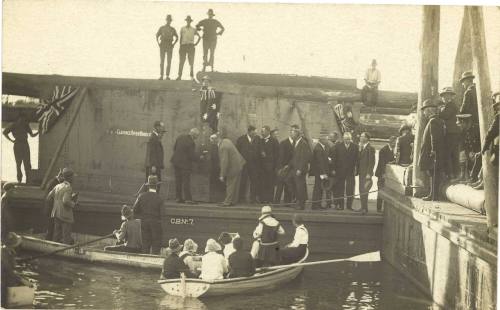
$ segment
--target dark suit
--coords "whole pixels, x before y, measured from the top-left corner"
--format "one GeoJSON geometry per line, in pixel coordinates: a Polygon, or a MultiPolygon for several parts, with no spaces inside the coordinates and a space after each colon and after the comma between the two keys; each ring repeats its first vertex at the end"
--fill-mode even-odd
{"type": "Polygon", "coordinates": [[[228,278],[247,277],[252,276],[255,272],[255,262],[250,253],[242,250],[238,250],[231,254],[228,258],[229,266],[229,271],[228,278]]]}
{"type": "Polygon", "coordinates": [[[218,146],[215,144],[210,144],[209,149],[209,160],[210,164],[209,179],[209,202],[219,202],[224,200],[225,194],[225,184],[219,180],[220,174],[220,161],[218,151],[218,146]]]}
{"type": "Polygon", "coordinates": [[[163,202],[158,193],[149,191],[140,194],[134,204],[133,210],[137,217],[141,219],[142,243],[143,249],[143,253],[150,254],[154,254],[158,255],[160,253],[162,232],[161,225],[161,209],[163,205],[163,202]]]}
{"type": "Polygon", "coordinates": [[[470,85],[464,93],[462,105],[460,109],[460,114],[472,114],[471,126],[465,134],[465,136],[469,142],[468,144],[473,145],[474,152],[479,152],[480,146],[480,134],[478,113],[478,109],[476,89],[474,84],[470,85]]]}
{"type": "Polygon", "coordinates": [[[259,188],[261,171],[261,161],[260,138],[256,135],[251,142],[248,140],[248,136],[245,134],[237,139],[236,143],[236,147],[245,160],[246,162],[242,171],[240,187],[240,198],[245,198],[247,186],[248,182],[250,186],[250,193],[249,202],[253,203],[258,201],[259,188]]]}
{"type": "Polygon", "coordinates": [[[176,198],[181,201],[186,200],[191,201],[192,197],[190,189],[190,180],[192,169],[192,163],[199,160],[199,158],[195,152],[195,143],[192,137],[186,133],[178,137],[174,145],[171,161],[174,167],[176,186],[176,198]]]}
{"type": "Polygon", "coordinates": [[[323,195],[323,191],[321,175],[325,175],[328,176],[330,171],[328,156],[329,154],[329,148],[325,145],[323,145],[318,142],[314,148],[312,156],[310,171],[309,176],[315,176],[315,180],[312,199],[313,200],[312,207],[316,208],[321,206],[321,202],[315,202],[322,199],[323,195]]]}
{"type": "Polygon", "coordinates": [[[406,134],[408,135],[401,136],[397,138],[396,147],[397,151],[396,156],[396,163],[400,165],[408,165],[412,163],[412,156],[413,148],[412,144],[414,143],[414,135],[412,134],[406,134]]]}
{"type": "MultiPolygon", "coordinates": [[[[307,199],[307,193],[306,176],[309,169],[309,165],[311,158],[311,151],[309,145],[304,138],[302,138],[296,142],[295,141],[295,145],[292,158],[290,162],[290,179],[294,178],[293,179],[295,196],[297,200],[297,204],[299,208],[304,209],[305,207],[305,202],[307,199]],[[300,175],[297,175],[297,171],[301,171],[300,175]]],[[[292,183],[288,185],[293,186],[292,183]]]]}
{"type": "MultiPolygon", "coordinates": [[[[151,173],[151,167],[156,167],[158,179],[161,181],[161,171],[164,167],[164,151],[162,143],[160,138],[157,133],[153,132],[150,137],[147,144],[146,151],[146,164],[145,162],[146,170],[146,183],[148,178],[151,173]]],[[[159,185],[158,188],[159,190],[159,185]]]]}
{"type": "Polygon", "coordinates": [[[499,147],[497,139],[499,135],[499,127],[500,115],[498,112],[494,118],[487,132],[482,149],[483,151],[490,150],[490,154],[492,157],[492,162],[494,166],[498,166],[499,160],[498,155],[499,157],[499,147]]]}
{"type": "MultiPolygon", "coordinates": [[[[279,147],[279,154],[278,169],[281,169],[289,164],[293,156],[294,147],[292,143],[289,138],[288,138],[280,142],[279,147]]],[[[289,203],[293,200],[294,196],[293,192],[293,188],[290,187],[284,178],[280,178],[277,182],[277,186],[274,201],[276,203],[280,203],[282,194],[284,191],[284,202],[289,203]]]]}
{"type": "Polygon", "coordinates": [[[359,191],[360,195],[361,209],[368,212],[368,191],[365,187],[366,183],[373,175],[373,171],[375,164],[375,150],[368,142],[364,147],[360,146],[361,150],[360,149],[356,170],[359,177],[359,191]]]}
{"type": "Polygon", "coordinates": [[[261,187],[260,195],[261,199],[261,202],[268,203],[272,202],[274,198],[274,192],[276,176],[276,172],[278,167],[279,162],[279,143],[276,139],[272,138],[267,139],[263,138],[261,141],[262,170],[261,187]]]}
{"type": "MultiPolygon", "coordinates": [[[[334,162],[333,166],[337,180],[334,187],[334,195],[336,199],[335,201],[340,207],[342,210],[344,207],[344,200],[343,195],[350,196],[354,195],[355,177],[355,170],[358,158],[358,146],[352,143],[350,143],[347,149],[345,143],[337,143],[335,147],[334,162]]],[[[352,210],[353,197],[347,197],[347,208],[352,210]]]]}
{"type": "Polygon", "coordinates": [[[445,126],[444,121],[435,115],[429,120],[424,130],[422,142],[422,146],[418,162],[418,165],[422,171],[427,171],[432,175],[431,180],[431,188],[429,196],[431,196],[433,200],[437,200],[441,176],[446,166],[445,126]],[[435,152],[435,157],[431,156],[431,152],[435,152]]]}
{"type": "Polygon", "coordinates": [[[460,133],[460,129],[456,123],[457,119],[458,108],[454,102],[450,102],[444,104],[440,111],[439,116],[445,123],[446,133],[446,153],[447,161],[448,165],[446,170],[447,174],[453,177],[457,177],[460,173],[459,152],[460,152],[459,147],[461,137],[460,133]]]}
{"type": "MultiPolygon", "coordinates": [[[[385,177],[386,165],[394,160],[394,155],[393,151],[387,143],[386,145],[381,148],[379,152],[379,157],[377,167],[374,175],[378,178],[377,185],[379,190],[384,187],[385,183],[385,177]]],[[[382,200],[378,194],[377,199],[377,211],[382,210],[382,200]]]]}

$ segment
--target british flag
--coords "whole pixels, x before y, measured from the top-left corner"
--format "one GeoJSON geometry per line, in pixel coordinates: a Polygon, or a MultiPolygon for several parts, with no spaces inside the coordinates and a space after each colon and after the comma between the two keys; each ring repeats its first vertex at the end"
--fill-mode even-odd
{"type": "Polygon", "coordinates": [[[79,88],[72,86],[60,86],[56,85],[53,90],[52,97],[48,100],[43,100],[41,105],[36,112],[40,126],[40,130],[43,135],[48,132],[65,110],[67,110],[76,94],[79,88]]]}

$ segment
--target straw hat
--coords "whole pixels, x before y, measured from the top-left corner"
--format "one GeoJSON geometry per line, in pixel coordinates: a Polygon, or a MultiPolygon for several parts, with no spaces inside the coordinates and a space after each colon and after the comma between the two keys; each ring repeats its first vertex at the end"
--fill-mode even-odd
{"type": "Polygon", "coordinates": [[[206,244],[205,251],[206,252],[217,252],[222,250],[221,246],[213,239],[209,238],[211,239],[208,239],[206,244]]]}
{"type": "Polygon", "coordinates": [[[465,71],[464,73],[463,71],[462,77],[461,75],[460,82],[461,82],[467,79],[474,79],[475,77],[472,72],[473,71],[465,71]]]}
{"type": "Polygon", "coordinates": [[[267,214],[271,214],[272,212],[272,208],[269,206],[263,206],[261,210],[261,213],[262,215],[267,214]]]}
{"type": "Polygon", "coordinates": [[[445,94],[449,94],[456,95],[456,93],[454,92],[452,87],[444,87],[439,93],[440,96],[443,96],[445,94]]]}
{"type": "Polygon", "coordinates": [[[169,240],[169,244],[168,248],[174,253],[177,253],[181,251],[183,247],[183,245],[181,245],[177,239],[178,238],[174,238],[169,240]]]}
{"type": "Polygon", "coordinates": [[[9,232],[4,242],[5,246],[9,247],[14,248],[18,247],[21,243],[22,241],[22,237],[21,237],[15,233],[11,232],[9,232]]]}
{"type": "Polygon", "coordinates": [[[431,99],[428,99],[424,101],[422,106],[421,110],[423,110],[427,108],[437,108],[437,105],[433,103],[431,99]]]}
{"type": "Polygon", "coordinates": [[[197,252],[198,248],[198,245],[191,239],[187,239],[184,241],[184,245],[183,248],[185,251],[192,252],[197,252]]]}
{"type": "Polygon", "coordinates": [[[68,180],[66,179],[73,177],[75,175],[74,171],[70,168],[66,168],[68,167],[64,168],[63,167],[62,173],[61,173],[64,180],[68,180]]]}
{"type": "Polygon", "coordinates": [[[185,21],[187,21],[192,22],[193,20],[189,14],[185,19],[185,21]]]}

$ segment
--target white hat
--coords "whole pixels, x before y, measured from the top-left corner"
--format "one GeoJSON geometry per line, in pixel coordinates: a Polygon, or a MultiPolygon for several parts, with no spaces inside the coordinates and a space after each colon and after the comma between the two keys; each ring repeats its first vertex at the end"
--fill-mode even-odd
{"type": "Polygon", "coordinates": [[[261,214],[271,214],[272,212],[272,210],[270,206],[263,206],[261,210],[261,214]]]}
{"type": "Polygon", "coordinates": [[[222,247],[213,239],[208,239],[206,244],[205,251],[206,252],[214,252],[221,251],[222,249],[222,247]]]}

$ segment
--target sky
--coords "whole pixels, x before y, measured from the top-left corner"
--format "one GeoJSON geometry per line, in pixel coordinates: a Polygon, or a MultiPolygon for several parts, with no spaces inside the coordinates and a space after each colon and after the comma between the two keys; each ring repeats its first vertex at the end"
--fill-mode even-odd
{"type": "MultiPolygon", "coordinates": [[[[172,14],[174,20],[172,25],[179,31],[187,14],[192,16],[195,23],[206,17],[207,8],[213,8],[217,18],[227,29],[219,39],[215,56],[215,70],[222,72],[242,72],[277,73],[357,79],[360,86],[365,71],[373,58],[377,59],[382,76],[381,90],[417,91],[422,6],[384,5],[288,4],[192,3],[139,1],[53,0],[49,1],[31,0],[4,0],[3,5],[3,71],[12,72],[85,76],[158,79],[159,75],[159,50],[155,40],[155,33],[164,22],[166,14],[172,14]]],[[[461,6],[442,6],[441,12],[440,55],[440,87],[451,85],[454,62],[463,10],[461,6]]],[[[485,24],[492,87],[500,90],[500,70],[493,68],[500,68],[500,8],[484,7],[485,24]]],[[[178,45],[175,45],[171,78],[177,77],[178,59],[178,45]]],[[[202,48],[200,43],[196,49],[195,70],[200,70],[202,63],[202,48]]],[[[189,76],[186,62],[184,76],[189,76]]]]}

